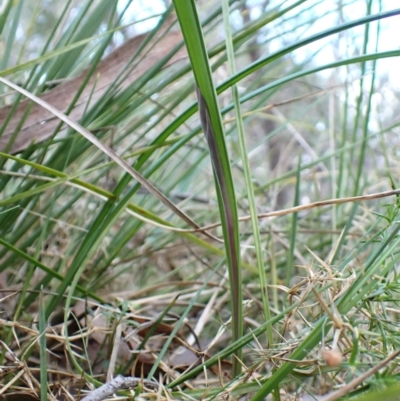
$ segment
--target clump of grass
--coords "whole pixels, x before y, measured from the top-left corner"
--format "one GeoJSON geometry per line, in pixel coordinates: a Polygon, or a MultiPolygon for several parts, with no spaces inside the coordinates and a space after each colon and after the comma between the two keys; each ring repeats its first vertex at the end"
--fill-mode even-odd
{"type": "MultiPolygon", "coordinates": [[[[397,138],[398,121],[387,93],[394,93],[379,68],[400,52],[381,48],[386,31],[400,10],[387,10],[372,0],[360,15],[352,15],[352,1],[332,9],[302,1],[267,4],[224,1],[222,6],[176,0],[155,21],[148,33],[128,42],[136,22],[129,9],[132,3],[86,1],[83,5],[70,0],[60,9],[51,3],[46,14],[40,1],[5,3],[0,20],[4,49],[1,70],[2,93],[0,235],[2,310],[1,323],[2,394],[43,398],[79,397],[120,375],[137,377],[135,393],[150,398],[158,388],[161,397],[176,399],[211,399],[223,397],[284,400],[326,395],[330,401],[346,395],[361,400],[372,399],[378,389],[389,398],[397,391],[398,242],[397,138]],[[113,53],[117,70],[104,69],[111,57],[104,58],[125,40],[130,53],[113,53]],[[69,101],[65,108],[52,109],[52,101],[62,89],[69,101]],[[44,17],[46,28],[41,31],[35,21],[44,17]],[[34,120],[45,109],[52,116],[34,120]],[[337,58],[324,57],[326,48],[337,58]]],[[[125,389],[119,394],[129,397],[131,392],[125,389]]]]}

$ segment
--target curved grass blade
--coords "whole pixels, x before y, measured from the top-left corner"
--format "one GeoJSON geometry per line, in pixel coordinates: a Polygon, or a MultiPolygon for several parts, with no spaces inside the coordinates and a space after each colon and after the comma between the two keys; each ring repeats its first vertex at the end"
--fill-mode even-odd
{"type": "MultiPolygon", "coordinates": [[[[4,78],[0,76],[0,81],[10,87],[24,95],[51,112],[62,121],[69,125],[106,154],[134,178],[151,193],[155,196],[188,224],[195,228],[200,228],[195,222],[180,209],[174,205],[171,201],[147,180],[137,171],[132,168],[125,160],[120,157],[110,148],[99,140],[91,133],[69,118],[63,113],[53,107],[42,99],[34,95],[4,78]]],[[[215,239],[211,234],[205,233],[209,238],[215,239]]]]}

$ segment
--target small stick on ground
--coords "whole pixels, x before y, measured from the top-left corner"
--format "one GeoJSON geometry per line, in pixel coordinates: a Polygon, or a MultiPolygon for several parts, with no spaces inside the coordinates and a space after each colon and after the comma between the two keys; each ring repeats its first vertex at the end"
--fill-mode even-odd
{"type": "Polygon", "coordinates": [[[100,387],[81,399],[81,401],[101,401],[108,397],[112,395],[119,390],[132,388],[136,387],[141,384],[149,388],[154,390],[158,390],[159,386],[157,383],[144,379],[132,377],[124,377],[120,375],[116,377],[116,378],[100,387]]]}

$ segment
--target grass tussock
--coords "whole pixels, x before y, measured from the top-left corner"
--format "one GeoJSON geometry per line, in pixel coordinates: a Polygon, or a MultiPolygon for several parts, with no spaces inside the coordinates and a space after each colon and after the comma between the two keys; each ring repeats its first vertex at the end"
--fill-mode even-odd
{"type": "Polygon", "coordinates": [[[130,399],[212,400],[217,399],[332,401],[346,398],[361,401],[398,397],[399,270],[399,151],[398,91],[393,83],[391,66],[400,55],[389,39],[400,10],[379,1],[320,2],[316,1],[227,1],[219,3],[176,0],[170,5],[160,2],[161,12],[152,6],[139,18],[133,1],[44,2],[40,1],[7,1],[0,11],[1,52],[0,145],[0,398],[4,400],[77,400],[130,399]]]}

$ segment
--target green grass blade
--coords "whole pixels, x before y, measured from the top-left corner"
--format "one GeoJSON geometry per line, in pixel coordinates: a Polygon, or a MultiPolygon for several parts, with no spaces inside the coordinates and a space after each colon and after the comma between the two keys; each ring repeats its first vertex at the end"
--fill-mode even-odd
{"type": "Polygon", "coordinates": [[[43,296],[43,292],[41,290],[39,300],[39,337],[40,359],[40,385],[41,401],[47,401],[48,397],[47,396],[47,361],[46,330],[46,326],[45,308],[43,296]]]}
{"type": "MultiPolygon", "coordinates": [[[[242,285],[240,261],[238,220],[236,202],[230,164],[226,148],[223,127],[210,67],[201,27],[194,1],[176,0],[174,3],[185,40],[195,79],[199,105],[199,109],[201,121],[210,152],[215,178],[225,242],[225,246],[229,270],[232,312],[232,336],[234,342],[243,335],[242,310],[242,285]]],[[[235,355],[233,362],[233,376],[239,374],[241,369],[239,362],[243,353],[239,350],[235,355]]]]}
{"type": "MultiPolygon", "coordinates": [[[[286,272],[286,284],[290,289],[291,285],[291,281],[293,277],[294,271],[294,254],[296,243],[297,230],[298,222],[298,214],[294,212],[291,218],[290,239],[290,247],[288,251],[287,257],[286,272]]],[[[295,207],[299,205],[300,199],[300,187],[301,173],[300,175],[301,170],[300,157],[297,167],[296,180],[295,193],[293,205],[295,207]]]]}
{"type": "MultiPolygon", "coordinates": [[[[233,84],[232,93],[236,116],[236,120],[240,145],[242,162],[250,211],[253,236],[254,236],[254,244],[256,252],[257,265],[260,283],[260,287],[262,296],[263,309],[266,321],[271,320],[271,315],[268,294],[268,290],[265,269],[264,265],[259,224],[257,214],[253,183],[246,141],[244,124],[241,111],[239,94],[237,86],[233,84]]],[[[229,5],[227,0],[223,0],[223,13],[226,39],[226,43],[229,66],[229,71],[231,75],[235,75],[235,59],[231,31],[229,16],[229,5]]],[[[272,347],[273,341],[273,334],[271,326],[267,326],[267,335],[269,346],[272,347]]]]}

